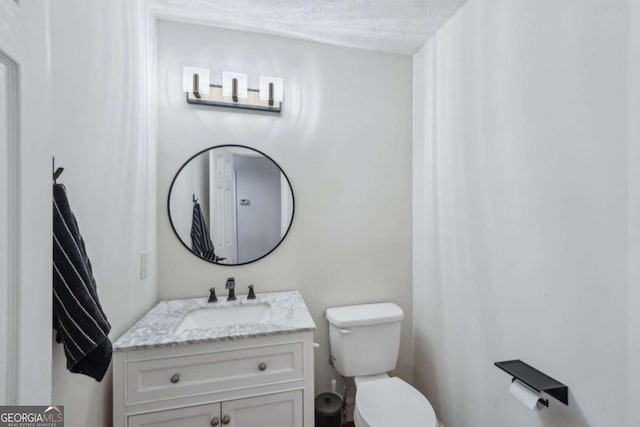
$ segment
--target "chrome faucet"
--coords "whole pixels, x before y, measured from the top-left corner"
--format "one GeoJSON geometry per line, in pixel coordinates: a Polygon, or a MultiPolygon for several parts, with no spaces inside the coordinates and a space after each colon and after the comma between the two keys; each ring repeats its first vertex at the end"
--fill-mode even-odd
{"type": "Polygon", "coordinates": [[[228,294],[227,301],[232,301],[236,300],[235,291],[235,280],[233,277],[229,277],[231,278],[228,278],[225,285],[225,289],[229,290],[228,294]]]}

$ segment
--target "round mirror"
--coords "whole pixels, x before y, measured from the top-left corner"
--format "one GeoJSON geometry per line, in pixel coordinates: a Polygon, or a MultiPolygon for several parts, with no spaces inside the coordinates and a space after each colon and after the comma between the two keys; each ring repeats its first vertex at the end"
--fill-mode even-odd
{"type": "Polygon", "coordinates": [[[207,261],[222,265],[238,265],[250,263],[263,258],[275,249],[285,237],[291,225],[294,212],[294,197],[289,179],[275,161],[260,151],[242,145],[220,145],[203,150],[189,158],[177,172],[170,187],[168,199],[168,213],[173,230],[182,243],[190,252],[207,261]]]}

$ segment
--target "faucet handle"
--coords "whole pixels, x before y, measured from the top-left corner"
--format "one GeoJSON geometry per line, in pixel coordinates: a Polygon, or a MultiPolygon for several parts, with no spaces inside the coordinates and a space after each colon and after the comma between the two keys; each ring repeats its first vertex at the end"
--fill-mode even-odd
{"type": "Polygon", "coordinates": [[[254,291],[254,287],[253,285],[249,285],[248,287],[249,291],[247,298],[248,299],[256,299],[256,296],[254,291]]]}
{"type": "Polygon", "coordinates": [[[209,290],[210,294],[208,302],[210,303],[217,302],[217,298],[215,292],[215,287],[211,287],[209,290]]]}

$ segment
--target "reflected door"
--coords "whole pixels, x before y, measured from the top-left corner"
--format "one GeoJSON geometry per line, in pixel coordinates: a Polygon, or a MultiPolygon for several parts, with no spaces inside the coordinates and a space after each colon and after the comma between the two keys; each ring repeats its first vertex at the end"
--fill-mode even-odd
{"type": "Polygon", "coordinates": [[[237,247],[235,201],[235,180],[232,155],[228,149],[210,150],[210,232],[217,256],[227,258],[220,263],[235,264],[237,259],[237,247]]]}

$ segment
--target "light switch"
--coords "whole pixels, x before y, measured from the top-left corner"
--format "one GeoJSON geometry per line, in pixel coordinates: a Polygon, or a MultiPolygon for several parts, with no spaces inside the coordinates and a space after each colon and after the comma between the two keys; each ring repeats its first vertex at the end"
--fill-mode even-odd
{"type": "Polygon", "coordinates": [[[149,260],[149,256],[148,252],[145,251],[141,253],[140,262],[140,279],[144,279],[148,277],[149,260]]]}

